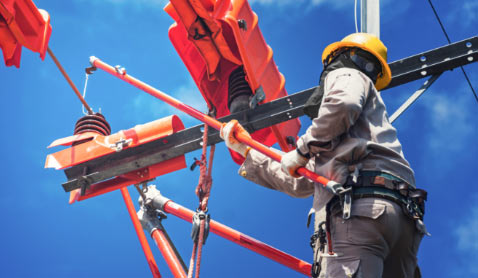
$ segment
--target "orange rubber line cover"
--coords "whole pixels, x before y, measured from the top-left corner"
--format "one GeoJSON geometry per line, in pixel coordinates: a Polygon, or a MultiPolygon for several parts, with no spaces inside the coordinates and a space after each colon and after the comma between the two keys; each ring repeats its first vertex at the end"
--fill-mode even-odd
{"type": "MultiPolygon", "coordinates": [[[[228,97],[229,74],[242,65],[246,74],[246,80],[254,93],[261,87],[265,93],[267,102],[287,95],[285,88],[285,79],[278,69],[273,59],[272,49],[267,45],[259,28],[257,15],[253,12],[246,0],[203,0],[199,1],[187,0],[172,0],[164,9],[176,22],[170,27],[169,34],[170,39],[176,50],[185,64],[209,107],[214,106],[216,110],[216,116],[221,117],[230,114],[227,103],[228,97]],[[201,33],[202,29],[196,28],[199,17],[212,33],[201,33]],[[238,26],[241,20],[243,27],[238,26]],[[218,37],[223,39],[214,39],[218,37]]],[[[283,150],[287,151],[293,148],[286,143],[285,137],[290,136],[295,139],[300,128],[300,122],[297,118],[269,128],[257,131],[252,134],[253,138],[268,146],[278,142],[283,150]]],[[[235,162],[241,162],[239,158],[235,162]]]]}
{"type": "Polygon", "coordinates": [[[71,146],[73,143],[94,138],[94,137],[98,134],[94,132],[87,132],[75,135],[74,135],[67,137],[58,139],[51,143],[47,148],[50,148],[58,146],[71,146]]]}
{"type": "MultiPolygon", "coordinates": [[[[122,130],[114,134],[108,136],[104,136],[97,134],[89,141],[75,145],[67,149],[48,155],[45,164],[45,168],[63,169],[103,156],[116,152],[115,144],[122,141],[125,142],[124,148],[128,148],[133,147],[167,136],[184,129],[184,125],[178,117],[174,115],[164,118],[142,125],[138,125],[131,129],[126,130],[122,130]]],[[[57,140],[51,145],[67,142],[72,144],[71,137],[57,140]]]]}
{"type": "Polygon", "coordinates": [[[31,0],[0,0],[0,47],[3,51],[5,65],[10,66],[14,65],[18,68],[20,66],[21,52],[21,47],[24,46],[33,51],[40,53],[41,60],[44,60],[48,46],[49,39],[51,34],[52,28],[50,24],[50,15],[44,10],[38,9],[31,0]]]}

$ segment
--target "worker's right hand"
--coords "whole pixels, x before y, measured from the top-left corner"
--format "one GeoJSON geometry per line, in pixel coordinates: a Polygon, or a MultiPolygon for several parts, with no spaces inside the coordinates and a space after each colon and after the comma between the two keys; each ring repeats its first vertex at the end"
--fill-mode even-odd
{"type": "Polygon", "coordinates": [[[239,124],[237,120],[232,120],[227,123],[222,125],[220,132],[220,136],[225,142],[227,147],[236,152],[240,154],[244,157],[246,157],[248,152],[250,148],[245,144],[238,141],[236,137],[239,133],[240,134],[244,135],[250,138],[250,134],[239,124]]]}
{"type": "Polygon", "coordinates": [[[309,159],[300,154],[299,154],[297,150],[293,150],[283,155],[281,161],[281,167],[282,171],[292,176],[293,177],[298,178],[301,176],[296,172],[298,168],[303,167],[307,164],[309,159]]]}

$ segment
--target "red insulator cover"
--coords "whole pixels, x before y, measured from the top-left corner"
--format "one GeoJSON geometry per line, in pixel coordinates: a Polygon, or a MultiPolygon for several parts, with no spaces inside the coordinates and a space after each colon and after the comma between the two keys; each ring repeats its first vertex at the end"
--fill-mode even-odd
{"type": "MultiPolygon", "coordinates": [[[[228,83],[230,73],[240,66],[244,67],[247,82],[255,94],[261,87],[266,95],[264,103],[287,95],[285,88],[285,79],[278,69],[273,59],[272,49],[266,44],[258,25],[258,17],[251,9],[246,0],[172,0],[164,9],[176,22],[170,26],[169,36],[172,43],[191,74],[202,95],[208,104],[209,108],[214,107],[216,111],[216,116],[220,117],[230,114],[228,107],[228,83]]],[[[297,118],[274,126],[257,131],[251,135],[254,139],[268,146],[272,145],[277,142],[283,150],[287,151],[295,148],[286,143],[286,137],[290,136],[296,139],[300,126],[300,122],[297,118]]],[[[242,157],[236,154],[232,156],[236,162],[242,163],[242,157]]]]}
{"type": "Polygon", "coordinates": [[[31,0],[0,0],[0,47],[3,51],[4,60],[6,65],[9,66],[15,65],[18,69],[20,65],[21,51],[22,46],[26,47],[31,50],[39,53],[42,60],[45,58],[49,40],[51,34],[52,28],[50,24],[50,15],[44,10],[38,9],[31,0]]]}

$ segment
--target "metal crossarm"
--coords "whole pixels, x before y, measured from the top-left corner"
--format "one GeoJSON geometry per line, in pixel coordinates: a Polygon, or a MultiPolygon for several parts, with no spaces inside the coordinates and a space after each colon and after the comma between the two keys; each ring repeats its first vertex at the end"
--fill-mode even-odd
{"type": "MultiPolygon", "coordinates": [[[[178,132],[163,138],[132,148],[128,148],[108,156],[103,157],[74,166],[64,171],[69,181],[63,184],[63,188],[68,192],[81,187],[84,182],[92,184],[123,174],[167,160],[201,148],[203,124],[178,132]]],[[[233,114],[219,119],[222,122],[227,122],[232,119],[237,119],[250,133],[303,115],[303,106],[315,88],[312,88],[307,90],[270,102],[252,109],[233,114]]],[[[210,130],[208,138],[208,145],[216,144],[222,141],[217,130],[210,130]]]]}
{"type": "Polygon", "coordinates": [[[470,38],[444,46],[396,61],[389,64],[392,72],[392,79],[389,85],[386,89],[407,83],[429,76],[433,75],[478,61],[478,37],[475,36],[470,38]]]}
{"type": "MultiPolygon", "coordinates": [[[[198,125],[157,140],[132,148],[127,148],[119,152],[74,166],[65,170],[68,181],[62,187],[68,192],[86,185],[90,185],[133,171],[197,150],[201,148],[203,125],[198,125]]],[[[458,67],[478,61],[478,37],[475,36],[461,41],[390,63],[392,74],[392,80],[387,89],[423,78],[427,76],[438,74],[458,67]]],[[[252,109],[244,111],[218,119],[222,122],[227,122],[232,119],[237,119],[250,133],[303,115],[303,107],[309,97],[315,89],[315,87],[264,104],[252,109]]],[[[208,139],[208,144],[215,144],[222,141],[217,130],[211,130],[208,139]]]]}

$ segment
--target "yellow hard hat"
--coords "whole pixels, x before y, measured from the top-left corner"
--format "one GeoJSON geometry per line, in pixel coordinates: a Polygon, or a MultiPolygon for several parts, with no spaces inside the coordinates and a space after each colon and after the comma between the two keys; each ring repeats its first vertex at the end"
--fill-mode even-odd
{"type": "Polygon", "coordinates": [[[322,57],[322,61],[325,65],[327,59],[333,57],[332,53],[339,49],[346,47],[356,47],[368,52],[375,56],[381,64],[382,70],[381,74],[379,75],[375,84],[376,89],[380,90],[386,87],[390,83],[391,79],[391,71],[388,65],[387,60],[387,49],[380,39],[375,36],[375,35],[367,33],[354,33],[347,36],[339,42],[333,43],[327,46],[323,52],[322,57]]]}

